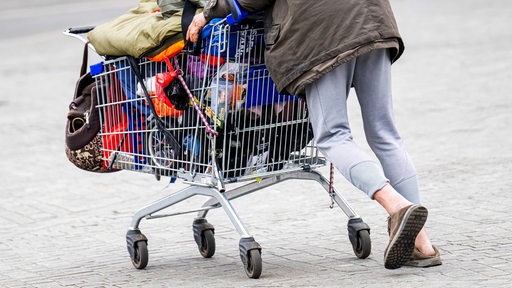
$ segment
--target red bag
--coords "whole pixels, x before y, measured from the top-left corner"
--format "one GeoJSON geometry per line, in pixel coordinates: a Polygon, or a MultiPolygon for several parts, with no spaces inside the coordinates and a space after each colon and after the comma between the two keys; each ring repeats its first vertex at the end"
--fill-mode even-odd
{"type": "Polygon", "coordinates": [[[178,74],[171,65],[169,58],[164,58],[168,68],[168,72],[157,73],[155,77],[155,89],[157,101],[153,101],[155,108],[158,114],[158,103],[159,101],[166,105],[169,109],[165,109],[167,113],[159,113],[165,115],[159,115],[160,117],[165,116],[169,116],[176,118],[182,115],[184,109],[188,106],[189,100],[188,96],[185,91],[182,91],[183,88],[180,82],[177,78],[178,74]]]}

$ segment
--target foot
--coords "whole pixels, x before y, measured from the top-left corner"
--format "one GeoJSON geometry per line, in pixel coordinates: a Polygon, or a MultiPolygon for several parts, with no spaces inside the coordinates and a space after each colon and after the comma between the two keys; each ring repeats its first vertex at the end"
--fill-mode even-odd
{"type": "Polygon", "coordinates": [[[416,237],[425,224],[428,214],[428,210],[424,207],[420,205],[411,205],[401,209],[390,217],[388,220],[388,227],[390,236],[390,240],[384,254],[384,264],[386,269],[397,269],[404,265],[410,258],[414,250],[416,237]]]}
{"type": "Polygon", "coordinates": [[[442,265],[442,260],[440,256],[440,253],[436,246],[432,246],[433,250],[435,251],[435,255],[426,255],[421,252],[416,248],[414,250],[410,258],[403,266],[418,267],[425,268],[435,266],[442,265]]]}

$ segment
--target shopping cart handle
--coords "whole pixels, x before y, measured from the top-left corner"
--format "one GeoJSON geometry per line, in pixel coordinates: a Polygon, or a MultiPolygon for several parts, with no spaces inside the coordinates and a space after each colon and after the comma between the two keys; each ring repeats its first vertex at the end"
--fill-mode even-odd
{"type": "Polygon", "coordinates": [[[227,0],[231,13],[227,17],[227,21],[229,25],[232,25],[238,23],[250,14],[246,11],[242,10],[237,0],[227,0]]]}
{"type": "MultiPolygon", "coordinates": [[[[64,35],[79,39],[80,40],[84,43],[88,43],[88,39],[87,39],[85,34],[89,32],[95,28],[95,26],[84,26],[82,27],[74,27],[66,29],[63,33],[64,35]]],[[[89,47],[93,50],[95,51],[94,47],[89,42],[89,47]]]]}
{"type": "Polygon", "coordinates": [[[66,30],[65,33],[76,34],[84,34],[89,32],[95,28],[94,26],[85,26],[83,27],[73,27],[66,30]]]}

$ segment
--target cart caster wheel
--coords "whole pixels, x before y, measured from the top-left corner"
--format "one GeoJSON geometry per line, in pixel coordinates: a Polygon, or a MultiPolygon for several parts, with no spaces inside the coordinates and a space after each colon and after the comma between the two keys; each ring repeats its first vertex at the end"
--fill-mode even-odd
{"type": "Polygon", "coordinates": [[[358,258],[363,259],[367,258],[371,252],[371,245],[370,230],[369,226],[365,223],[359,218],[354,219],[349,219],[348,225],[349,239],[352,245],[354,253],[358,258]]]}
{"type": "Polygon", "coordinates": [[[138,269],[142,269],[146,267],[148,263],[148,258],[147,239],[137,228],[132,230],[128,230],[126,237],[127,247],[133,266],[138,269]]]}
{"type": "Polygon", "coordinates": [[[261,253],[258,249],[248,250],[248,259],[247,263],[244,268],[246,273],[248,277],[253,279],[257,279],[260,277],[262,270],[262,262],[261,253]]]}
{"type": "Polygon", "coordinates": [[[215,241],[213,230],[205,230],[202,232],[201,239],[201,244],[199,248],[200,254],[205,258],[211,258],[215,253],[216,246],[215,241]]]}
{"type": "Polygon", "coordinates": [[[134,248],[134,255],[132,259],[132,263],[134,267],[138,269],[142,269],[146,267],[148,263],[148,255],[147,242],[143,241],[140,241],[135,243],[134,248]]]}
{"type": "Polygon", "coordinates": [[[205,258],[211,258],[215,253],[216,247],[214,235],[214,228],[212,224],[208,223],[206,219],[202,218],[196,218],[193,223],[193,232],[195,241],[198,246],[199,251],[201,255],[205,258]]]}
{"type": "Polygon", "coordinates": [[[371,239],[368,230],[360,230],[358,234],[357,244],[353,249],[356,256],[361,259],[365,259],[366,258],[370,255],[371,251],[371,239]]]}
{"type": "Polygon", "coordinates": [[[262,270],[261,247],[254,239],[253,237],[248,237],[240,239],[239,248],[240,246],[240,254],[242,262],[243,262],[245,271],[248,277],[251,278],[256,279],[260,277],[262,270]]]}

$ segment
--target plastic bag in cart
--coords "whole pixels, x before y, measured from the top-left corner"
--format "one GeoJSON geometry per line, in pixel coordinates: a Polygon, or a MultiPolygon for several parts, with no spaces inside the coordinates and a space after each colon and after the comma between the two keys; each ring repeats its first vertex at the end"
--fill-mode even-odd
{"type": "Polygon", "coordinates": [[[239,110],[243,102],[242,98],[245,90],[243,86],[237,84],[229,79],[220,78],[215,78],[212,82],[210,91],[207,96],[210,102],[210,106],[206,108],[206,115],[212,119],[220,129],[224,126],[224,120],[227,114],[231,110],[239,110]]]}
{"type": "Polygon", "coordinates": [[[158,88],[155,84],[159,79],[157,78],[158,74],[156,76],[150,77],[146,79],[143,84],[137,82],[137,90],[136,94],[139,98],[143,99],[145,97],[142,89],[142,85],[145,85],[150,96],[156,113],[160,117],[165,117],[169,116],[175,118],[177,118],[182,115],[182,111],[175,109],[173,105],[169,101],[163,91],[163,88],[158,88]]]}
{"type": "Polygon", "coordinates": [[[242,73],[248,68],[248,64],[238,63],[225,63],[219,70],[212,80],[206,97],[210,104],[206,109],[206,115],[215,122],[220,129],[224,126],[224,122],[229,111],[239,111],[243,106],[245,94],[245,81],[242,73]]]}

